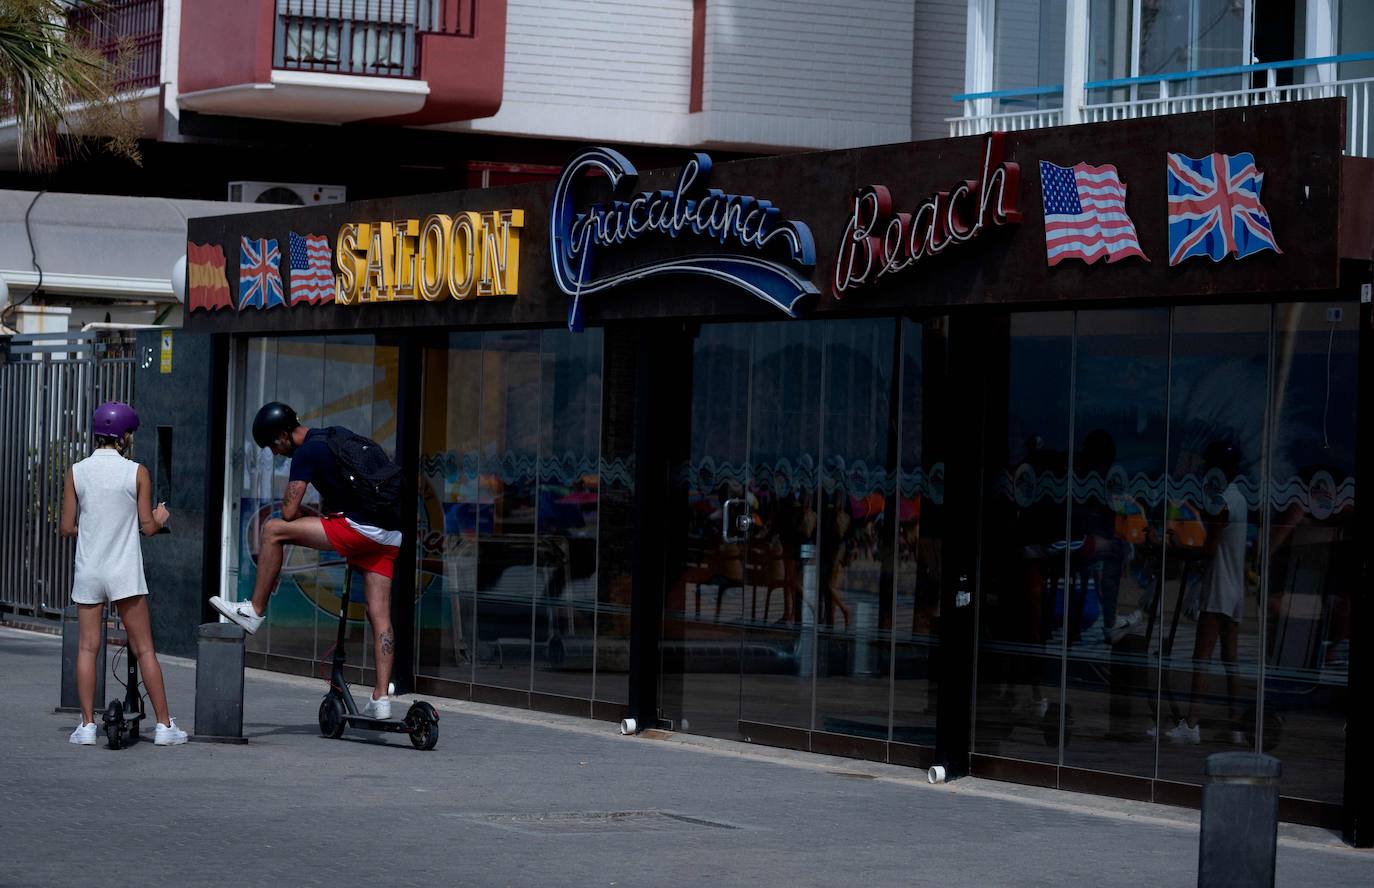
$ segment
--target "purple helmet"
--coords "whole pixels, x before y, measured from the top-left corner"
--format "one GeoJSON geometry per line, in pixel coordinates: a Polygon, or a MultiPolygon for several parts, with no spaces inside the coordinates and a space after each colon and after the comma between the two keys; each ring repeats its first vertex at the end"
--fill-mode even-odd
{"type": "Polygon", "coordinates": [[[93,418],[93,429],[95,436],[120,439],[127,433],[138,430],[139,419],[135,411],[129,405],[118,402],[107,402],[96,408],[93,418]]]}

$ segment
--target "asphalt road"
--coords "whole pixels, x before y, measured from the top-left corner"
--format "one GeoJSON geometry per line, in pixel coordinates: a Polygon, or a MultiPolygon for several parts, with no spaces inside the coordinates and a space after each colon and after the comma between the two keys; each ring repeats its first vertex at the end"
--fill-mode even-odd
{"type": "MultiPolygon", "coordinates": [[[[441,737],[436,751],[416,752],[404,737],[347,733],[343,741],[320,738],[315,722],[323,682],[252,671],[247,680],[244,746],[197,744],[162,749],[145,742],[121,751],[67,744],[74,716],[53,714],[60,681],[60,639],[0,628],[0,796],[0,883],[7,886],[148,884],[173,886],[530,885],[1045,886],[1196,885],[1197,812],[968,779],[932,787],[914,770],[672,735],[657,739],[620,737],[614,725],[440,700],[441,737]]],[[[1349,850],[1331,832],[1284,826],[1278,856],[1279,885],[1374,885],[1374,852],[1349,850]]],[[[166,659],[173,714],[192,731],[194,663],[166,659]]]]}

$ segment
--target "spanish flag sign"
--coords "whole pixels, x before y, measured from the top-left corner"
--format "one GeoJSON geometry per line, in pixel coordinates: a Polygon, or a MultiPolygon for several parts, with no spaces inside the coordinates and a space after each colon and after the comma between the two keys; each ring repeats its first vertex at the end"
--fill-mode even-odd
{"type": "Polygon", "coordinates": [[[204,245],[187,242],[188,311],[204,310],[209,311],[233,307],[226,275],[226,261],[222,247],[217,244],[204,245]]]}

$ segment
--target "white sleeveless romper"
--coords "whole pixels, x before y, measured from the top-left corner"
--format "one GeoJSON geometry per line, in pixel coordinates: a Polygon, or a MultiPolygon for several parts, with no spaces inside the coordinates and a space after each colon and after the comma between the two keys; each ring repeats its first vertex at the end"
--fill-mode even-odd
{"type": "Polygon", "coordinates": [[[138,464],[121,456],[113,449],[103,448],[71,467],[79,507],[78,528],[72,601],[81,604],[99,604],[148,593],[141,549],[137,506],[137,480],[138,464]]]}

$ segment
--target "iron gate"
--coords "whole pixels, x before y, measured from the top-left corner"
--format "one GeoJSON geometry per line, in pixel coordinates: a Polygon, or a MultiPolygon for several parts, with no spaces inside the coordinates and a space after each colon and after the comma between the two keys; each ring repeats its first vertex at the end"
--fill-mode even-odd
{"type": "Polygon", "coordinates": [[[109,400],[134,402],[135,341],[133,333],[102,332],[23,335],[0,339],[0,605],[30,615],[57,615],[68,601],[73,577],[74,540],[60,538],[58,531],[65,474],[71,464],[91,453],[93,442],[91,423],[94,406],[109,400]]]}

